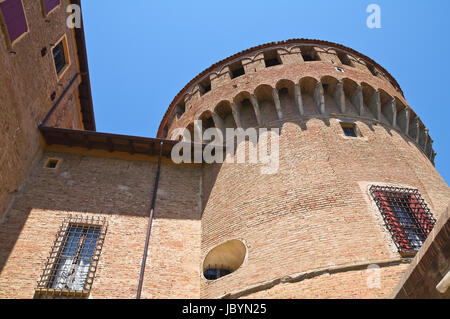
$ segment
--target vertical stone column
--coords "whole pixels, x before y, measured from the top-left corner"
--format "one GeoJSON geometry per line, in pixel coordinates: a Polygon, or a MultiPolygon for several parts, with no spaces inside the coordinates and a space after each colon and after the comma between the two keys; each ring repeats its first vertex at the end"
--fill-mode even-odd
{"type": "Polygon", "coordinates": [[[262,116],[260,110],[259,104],[255,95],[253,93],[250,98],[252,106],[253,106],[254,110],[258,123],[259,126],[263,126],[264,123],[263,122],[262,116]]]}
{"type": "Polygon", "coordinates": [[[295,100],[301,116],[303,116],[304,115],[304,111],[302,98],[301,87],[299,83],[296,83],[294,88],[295,90],[295,100]]]}
{"type": "Polygon", "coordinates": [[[426,127],[424,130],[424,141],[422,147],[423,151],[426,152],[428,144],[429,135],[429,131],[426,127]]]}
{"type": "Polygon", "coordinates": [[[335,95],[334,97],[337,104],[341,113],[344,114],[346,113],[346,103],[345,96],[343,88],[343,84],[342,82],[338,82],[337,87],[336,85],[335,95]]]}
{"type": "Polygon", "coordinates": [[[325,104],[324,91],[323,86],[321,82],[317,82],[314,94],[314,103],[320,114],[325,114],[325,104]]]}
{"type": "Polygon", "coordinates": [[[397,111],[396,102],[395,98],[393,98],[390,103],[391,103],[392,119],[392,123],[391,123],[393,128],[397,128],[397,111]]]}
{"type": "Polygon", "coordinates": [[[432,151],[432,155],[430,159],[431,159],[431,161],[433,164],[433,166],[435,162],[435,158],[437,154],[435,151],[432,151]]]}
{"type": "Polygon", "coordinates": [[[376,119],[380,121],[381,119],[381,107],[380,92],[376,90],[370,99],[370,107],[372,112],[376,119]]]}
{"type": "Polygon", "coordinates": [[[198,120],[194,122],[194,141],[197,142],[202,142],[203,140],[203,130],[199,124],[202,121],[198,120]]]}
{"type": "Polygon", "coordinates": [[[280,120],[283,119],[283,115],[281,107],[280,99],[279,97],[278,90],[275,88],[272,89],[272,93],[274,101],[274,102],[278,117],[280,120]]]}
{"type": "Polygon", "coordinates": [[[419,143],[420,127],[419,119],[420,118],[416,117],[412,126],[410,129],[411,134],[410,134],[414,139],[416,143],[419,143]]]}
{"type": "Polygon", "coordinates": [[[243,126],[242,127],[240,112],[235,102],[232,102],[231,104],[232,114],[237,128],[242,128],[243,126]]]}
{"type": "Polygon", "coordinates": [[[410,109],[406,107],[401,111],[400,110],[399,119],[398,117],[400,127],[405,134],[408,135],[409,131],[410,112],[410,109]]]}
{"type": "Polygon", "coordinates": [[[409,135],[410,118],[410,110],[411,109],[407,108],[405,110],[405,134],[408,135],[409,135]]]}
{"type": "Polygon", "coordinates": [[[356,89],[356,91],[352,99],[354,104],[357,109],[359,115],[362,116],[363,114],[363,110],[364,106],[363,99],[362,86],[358,85],[356,89]]]}
{"type": "Polygon", "coordinates": [[[222,133],[225,139],[226,129],[224,122],[220,116],[215,112],[213,112],[212,115],[212,117],[214,121],[216,128],[220,129],[222,133]]]}
{"type": "Polygon", "coordinates": [[[434,152],[433,147],[433,143],[434,141],[430,138],[429,137],[429,142],[427,144],[427,150],[426,148],[425,152],[427,156],[427,157],[431,159],[433,152],[434,152]]]}

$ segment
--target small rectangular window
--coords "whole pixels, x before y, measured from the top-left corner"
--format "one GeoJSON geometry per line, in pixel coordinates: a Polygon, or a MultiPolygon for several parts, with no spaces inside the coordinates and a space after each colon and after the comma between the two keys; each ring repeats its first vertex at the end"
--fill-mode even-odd
{"type": "Polygon", "coordinates": [[[37,294],[67,295],[70,296],[87,296],[90,292],[104,239],[106,232],[106,222],[105,218],[93,217],[70,216],[65,218],[59,232],[46,264],[44,271],[39,281],[36,291],[37,294]]]}
{"type": "Polygon", "coordinates": [[[60,0],[42,0],[42,4],[45,17],[46,16],[56,8],[60,4],[60,0]]]}
{"type": "Polygon", "coordinates": [[[62,77],[63,74],[68,67],[70,63],[70,59],[68,53],[68,49],[66,36],[64,35],[62,39],[53,47],[52,51],[54,62],[55,70],[58,77],[58,79],[62,77]]]}
{"type": "Polygon", "coordinates": [[[355,123],[340,122],[340,124],[344,133],[345,136],[350,137],[357,137],[358,135],[358,130],[355,123]]]}
{"type": "Polygon", "coordinates": [[[352,62],[348,56],[345,52],[338,51],[337,54],[339,59],[343,65],[352,66],[353,66],[352,62]]]}
{"type": "Polygon", "coordinates": [[[49,158],[45,163],[44,167],[47,168],[52,169],[57,169],[60,163],[60,159],[54,158],[49,158]]]}
{"type": "Polygon", "coordinates": [[[308,62],[313,61],[315,60],[310,56],[312,55],[306,54],[302,54],[302,55],[304,62],[308,62]]]}
{"type": "Polygon", "coordinates": [[[319,60],[317,54],[313,48],[314,47],[302,47],[301,50],[301,54],[304,61],[304,62],[317,61],[319,60]]]}
{"type": "Polygon", "coordinates": [[[22,36],[28,32],[28,27],[23,5],[22,0],[5,0],[0,2],[0,9],[2,21],[5,28],[5,35],[9,42],[7,43],[8,47],[12,47],[12,45],[18,41],[22,36]]]}
{"type": "Polygon", "coordinates": [[[386,227],[388,228],[399,251],[403,255],[412,255],[419,250],[425,240],[433,228],[436,222],[418,190],[406,188],[375,186],[370,187],[370,192],[377,205],[384,220],[386,227]]]}
{"type": "Polygon", "coordinates": [[[178,119],[182,117],[182,116],[185,112],[186,108],[185,102],[184,101],[180,102],[180,103],[176,105],[176,111],[175,109],[176,115],[178,119]]]}
{"type": "Polygon", "coordinates": [[[234,63],[230,65],[231,79],[236,78],[245,74],[245,70],[243,66],[241,61],[234,63]]]}
{"type": "Polygon", "coordinates": [[[367,64],[367,66],[369,70],[372,74],[373,76],[377,76],[378,74],[378,72],[375,67],[371,64],[367,64]]]}
{"type": "Polygon", "coordinates": [[[209,78],[209,77],[205,79],[200,83],[199,82],[199,86],[200,94],[201,96],[211,91],[211,82],[209,78]]]}
{"type": "Polygon", "coordinates": [[[272,51],[264,52],[264,59],[266,67],[270,67],[282,64],[279,56],[277,51],[275,50],[272,51]]]}

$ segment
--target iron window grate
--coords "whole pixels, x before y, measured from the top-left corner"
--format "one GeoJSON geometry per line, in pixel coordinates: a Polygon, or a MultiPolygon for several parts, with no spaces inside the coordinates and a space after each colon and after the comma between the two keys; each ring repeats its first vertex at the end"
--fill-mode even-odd
{"type": "Polygon", "coordinates": [[[355,131],[354,127],[342,127],[342,128],[344,132],[345,136],[350,137],[355,137],[357,136],[355,131]]]}
{"type": "Polygon", "coordinates": [[[355,123],[341,122],[340,123],[340,124],[345,136],[348,137],[356,137],[361,136],[357,127],[355,123]]]}
{"type": "Polygon", "coordinates": [[[211,266],[210,264],[204,271],[204,277],[208,280],[216,280],[229,274],[233,272],[227,267],[226,267],[222,265],[218,266],[218,265],[211,266]]]}
{"type": "Polygon", "coordinates": [[[88,295],[91,289],[105,237],[107,228],[106,218],[98,217],[69,216],[65,218],[58,232],[53,246],[50,255],[47,259],[45,267],[37,286],[36,292],[40,294],[84,296],[88,295]]]}
{"type": "Polygon", "coordinates": [[[370,192],[378,207],[384,220],[386,226],[389,230],[400,253],[407,255],[414,255],[420,248],[433,228],[436,221],[433,217],[429,209],[417,189],[383,186],[376,186],[374,185],[370,187],[370,192]]]}
{"type": "Polygon", "coordinates": [[[67,63],[65,55],[65,51],[63,41],[60,41],[53,50],[53,54],[54,60],[55,65],[57,74],[60,74],[62,70],[63,70],[67,63]]]}

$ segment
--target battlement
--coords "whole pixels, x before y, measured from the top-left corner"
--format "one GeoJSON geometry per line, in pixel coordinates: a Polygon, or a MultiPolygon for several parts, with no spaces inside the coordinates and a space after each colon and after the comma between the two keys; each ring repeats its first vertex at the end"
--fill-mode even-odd
{"type": "Polygon", "coordinates": [[[158,133],[159,137],[170,138],[173,131],[178,128],[187,128],[193,135],[195,131],[201,135],[200,128],[194,126],[194,121],[201,120],[203,130],[213,126],[224,131],[228,128],[268,127],[282,121],[289,121],[312,118],[339,117],[366,120],[385,125],[399,132],[412,141],[434,163],[435,153],[432,147],[433,141],[420,118],[407,103],[397,82],[388,72],[369,58],[353,50],[340,45],[322,41],[291,40],[265,45],[247,50],[218,63],[203,72],[188,84],[173,101],[162,122],[158,133]]]}

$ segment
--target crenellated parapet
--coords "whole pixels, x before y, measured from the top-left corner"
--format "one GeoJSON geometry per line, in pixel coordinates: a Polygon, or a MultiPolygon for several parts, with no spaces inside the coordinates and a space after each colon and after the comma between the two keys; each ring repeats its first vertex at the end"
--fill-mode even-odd
{"type": "Polygon", "coordinates": [[[162,122],[157,137],[170,138],[174,128],[186,128],[201,135],[202,131],[193,122],[200,119],[203,131],[210,127],[217,127],[223,131],[227,128],[269,127],[279,121],[300,120],[315,117],[349,117],[382,124],[398,132],[413,142],[433,163],[435,155],[432,145],[432,140],[425,126],[418,116],[407,103],[397,82],[388,72],[371,59],[353,50],[334,43],[311,40],[291,40],[283,42],[267,44],[244,51],[218,63],[203,72],[188,84],[173,101],[162,122]]]}

